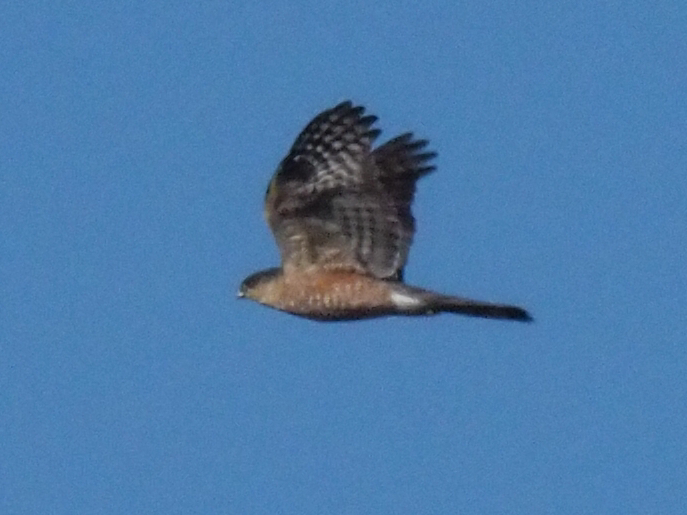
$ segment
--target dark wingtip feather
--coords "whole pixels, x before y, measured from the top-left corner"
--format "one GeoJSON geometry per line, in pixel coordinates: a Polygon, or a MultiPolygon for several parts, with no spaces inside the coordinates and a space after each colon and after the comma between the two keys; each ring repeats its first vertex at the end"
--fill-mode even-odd
{"type": "Polygon", "coordinates": [[[358,121],[358,123],[362,125],[368,126],[368,127],[374,124],[378,119],[378,117],[374,115],[367,115],[363,117],[361,117],[358,121]]]}
{"type": "Polygon", "coordinates": [[[353,102],[349,100],[346,100],[341,102],[332,108],[331,111],[350,110],[353,106],[353,102]]]}
{"type": "Polygon", "coordinates": [[[372,140],[374,140],[380,135],[382,131],[379,129],[371,129],[366,132],[366,133],[368,137],[372,140]]]}
{"type": "Polygon", "coordinates": [[[414,176],[416,179],[435,170],[436,166],[428,163],[433,159],[437,157],[437,153],[433,151],[422,152],[430,142],[425,139],[414,139],[414,134],[411,132],[406,132],[388,141],[376,149],[373,153],[384,175],[388,177],[409,176],[414,176]]]}

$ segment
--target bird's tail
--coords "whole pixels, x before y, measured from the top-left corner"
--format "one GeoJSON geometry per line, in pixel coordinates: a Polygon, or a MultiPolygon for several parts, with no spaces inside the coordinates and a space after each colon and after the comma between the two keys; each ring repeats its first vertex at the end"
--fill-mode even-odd
{"type": "Polygon", "coordinates": [[[524,309],[517,306],[502,304],[498,304],[444,295],[435,294],[429,299],[430,309],[440,312],[447,312],[461,314],[478,317],[521,321],[526,322],[530,322],[533,320],[530,314],[524,309]]]}
{"type": "Polygon", "coordinates": [[[477,317],[531,322],[534,318],[524,309],[517,306],[487,302],[441,294],[404,285],[404,292],[396,291],[403,297],[396,297],[400,300],[407,299],[405,307],[408,314],[433,314],[442,312],[459,314],[477,317]],[[414,299],[417,303],[412,303],[409,299],[414,299]]]}

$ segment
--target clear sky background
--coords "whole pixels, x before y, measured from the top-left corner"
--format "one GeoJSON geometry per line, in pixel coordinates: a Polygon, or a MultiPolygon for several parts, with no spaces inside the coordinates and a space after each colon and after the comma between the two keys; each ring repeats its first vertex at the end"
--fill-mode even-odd
{"type": "Polygon", "coordinates": [[[300,2],[7,2],[0,15],[0,514],[580,514],[683,514],[687,512],[687,10],[685,1],[538,1],[300,2]],[[524,305],[535,315],[532,325],[452,316],[325,324],[299,319],[234,297],[243,276],[278,263],[278,252],[261,213],[266,182],[300,130],[316,113],[350,97],[380,117],[382,140],[411,129],[439,152],[438,172],[420,181],[415,210],[419,228],[406,273],[407,282],[447,292],[524,305]]]}

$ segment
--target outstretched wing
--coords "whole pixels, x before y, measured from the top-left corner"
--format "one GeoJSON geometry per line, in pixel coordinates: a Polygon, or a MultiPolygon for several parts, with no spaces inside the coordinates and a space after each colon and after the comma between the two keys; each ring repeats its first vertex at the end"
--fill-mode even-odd
{"type": "Polygon", "coordinates": [[[417,179],[435,169],[427,163],[437,154],[422,151],[427,144],[426,140],[414,140],[411,133],[403,134],[372,151],[372,144],[381,131],[372,127],[377,117],[364,114],[364,107],[344,102],[316,116],[299,135],[286,158],[282,161],[268,188],[266,199],[266,216],[279,246],[284,267],[306,268],[313,266],[354,271],[382,278],[400,278],[404,267],[415,229],[411,208],[417,179]]]}

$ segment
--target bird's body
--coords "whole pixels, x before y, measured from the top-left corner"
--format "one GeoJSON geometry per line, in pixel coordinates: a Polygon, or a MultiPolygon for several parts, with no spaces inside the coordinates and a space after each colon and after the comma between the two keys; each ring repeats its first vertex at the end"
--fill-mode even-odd
{"type": "Polygon", "coordinates": [[[247,279],[248,283],[255,282],[251,289],[255,299],[268,306],[297,315],[322,321],[339,320],[353,320],[392,315],[431,315],[443,312],[450,312],[476,316],[520,320],[529,320],[529,315],[519,307],[481,302],[436,293],[407,285],[397,280],[380,280],[362,274],[339,271],[294,271],[285,274],[279,267],[256,273],[247,279]]]}
{"type": "Polygon", "coordinates": [[[325,320],[332,319],[355,319],[382,315],[381,308],[389,303],[391,291],[390,282],[380,281],[366,275],[339,271],[303,271],[297,270],[285,274],[279,269],[273,269],[267,272],[271,277],[266,281],[262,281],[259,286],[261,302],[277,309],[306,317],[325,320]]]}
{"type": "Polygon", "coordinates": [[[444,312],[527,321],[531,319],[526,310],[513,306],[493,304],[439,294],[407,285],[403,281],[403,273],[415,228],[411,208],[417,179],[435,170],[428,162],[437,154],[423,151],[427,143],[406,133],[373,150],[371,145],[381,131],[371,128],[377,118],[373,116],[363,116],[364,108],[344,102],[314,118],[302,132],[270,182],[265,203],[266,218],[280,248],[282,266],[253,274],[243,281],[239,295],[292,314],[320,320],[350,320],[391,315],[426,315],[444,312]]]}

